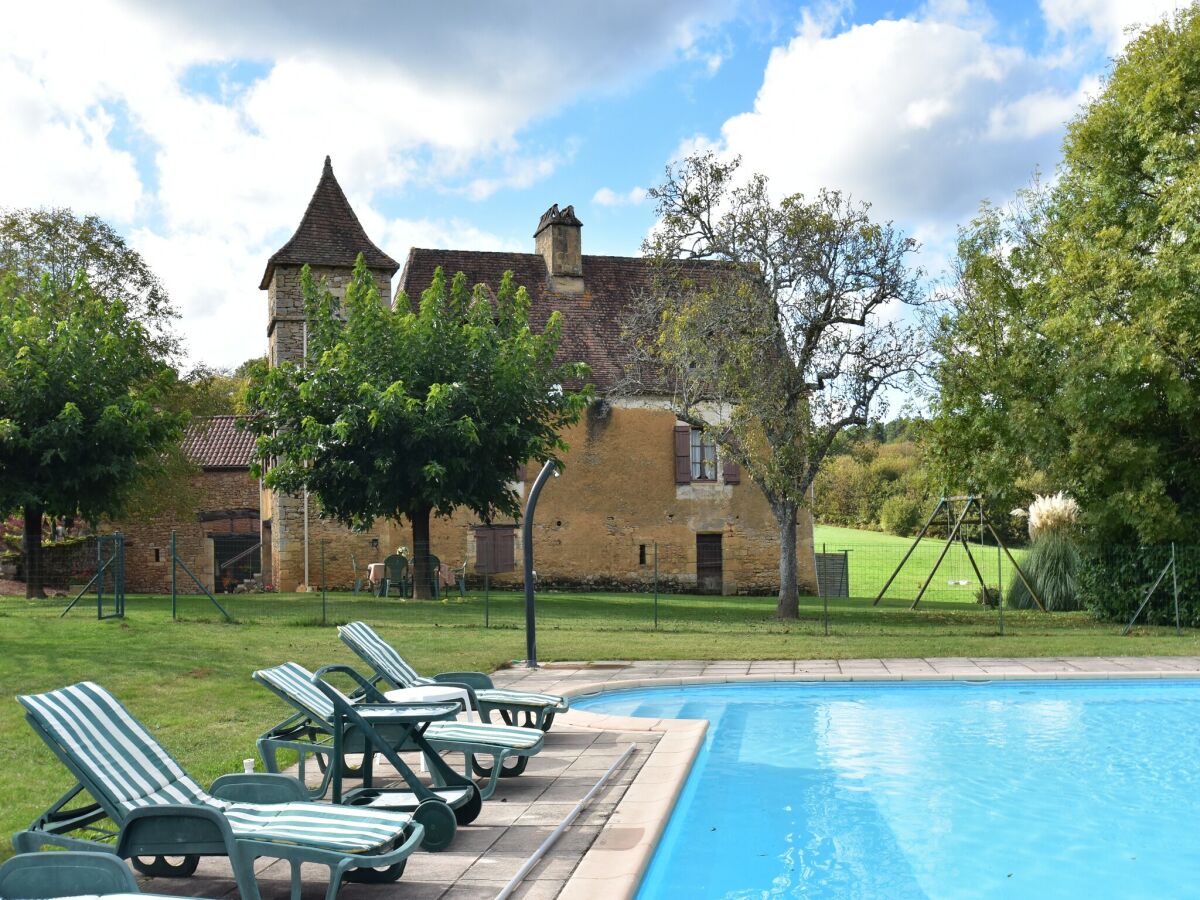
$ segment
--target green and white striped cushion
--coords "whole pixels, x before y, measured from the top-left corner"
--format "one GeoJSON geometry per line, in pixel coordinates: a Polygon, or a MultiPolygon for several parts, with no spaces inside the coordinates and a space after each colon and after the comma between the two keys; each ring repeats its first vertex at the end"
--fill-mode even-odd
{"type": "Polygon", "coordinates": [[[406,662],[392,646],[385,641],[366,623],[359,621],[339,627],[339,635],[348,646],[397,687],[412,687],[435,684],[433,680],[421,676],[406,662]]]}
{"type": "Polygon", "coordinates": [[[190,778],[148,731],[106,690],[92,682],[83,682],[43,694],[19,696],[18,700],[77,767],[89,777],[88,789],[118,823],[133,809],[163,804],[202,805],[223,811],[236,837],[296,844],[348,852],[376,851],[397,839],[412,819],[406,814],[302,802],[279,804],[250,804],[225,801],[212,797],[190,778]]]}
{"type": "Polygon", "coordinates": [[[313,684],[313,674],[295,662],[287,662],[278,666],[256,671],[253,677],[267,683],[279,693],[301,708],[313,718],[327,723],[332,721],[335,711],[333,702],[313,684]]]}
{"type": "Polygon", "coordinates": [[[477,690],[476,695],[480,701],[500,706],[529,707],[539,708],[552,707],[557,711],[566,711],[568,704],[564,697],[553,695],[494,688],[477,690]]]}
{"type": "Polygon", "coordinates": [[[500,749],[528,750],[540,745],[544,734],[538,729],[510,726],[502,726],[473,723],[445,722],[435,722],[430,724],[425,732],[425,736],[436,749],[443,744],[470,744],[493,747],[500,749]]]}

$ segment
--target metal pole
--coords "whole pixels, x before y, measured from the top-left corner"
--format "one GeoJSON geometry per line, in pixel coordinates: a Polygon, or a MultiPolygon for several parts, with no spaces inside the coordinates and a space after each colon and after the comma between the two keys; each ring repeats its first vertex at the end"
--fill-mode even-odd
{"type": "Polygon", "coordinates": [[[98,581],[97,582],[97,619],[102,618],[102,600],[104,592],[104,573],[106,566],[102,566],[102,550],[104,542],[102,535],[98,535],[96,540],[98,581]]]}
{"type": "Polygon", "coordinates": [[[552,475],[557,476],[557,466],[553,460],[548,460],[534,481],[526,506],[522,526],[524,569],[524,585],[526,618],[527,668],[537,668],[536,645],[536,625],[533,557],[533,523],[537,500],[544,484],[552,475]]]}
{"type": "Polygon", "coordinates": [[[577,817],[581,811],[602,788],[615,770],[623,764],[636,749],[636,745],[631,744],[609,768],[585,796],[571,811],[525,862],[514,876],[496,895],[495,900],[507,900],[529,872],[530,872],[577,817]]]}
{"type": "Polygon", "coordinates": [[[1002,565],[1002,554],[1000,545],[997,539],[997,562],[998,584],[997,588],[998,600],[999,632],[1000,636],[1004,636],[1004,608],[1002,565]]]}
{"type": "Polygon", "coordinates": [[[171,588],[171,611],[173,621],[177,618],[176,611],[177,586],[176,579],[176,533],[173,529],[170,534],[171,574],[170,580],[171,588]]]}
{"type": "Polygon", "coordinates": [[[658,546],[656,540],[653,545],[654,557],[654,626],[657,631],[659,621],[658,610],[659,593],[658,586],[658,546]]]}
{"type": "Polygon", "coordinates": [[[1172,551],[1171,561],[1174,599],[1174,607],[1177,636],[1181,635],[1180,618],[1178,598],[1178,588],[1177,569],[1175,549],[1175,544],[1173,541],[1171,545],[1172,551]]]}
{"type": "Polygon", "coordinates": [[[485,629],[490,628],[490,576],[486,569],[484,574],[485,584],[485,629]]]}
{"type": "Polygon", "coordinates": [[[323,539],[320,543],[321,592],[322,600],[322,624],[327,624],[327,600],[326,579],[325,556],[325,549],[328,541],[323,539]]]}

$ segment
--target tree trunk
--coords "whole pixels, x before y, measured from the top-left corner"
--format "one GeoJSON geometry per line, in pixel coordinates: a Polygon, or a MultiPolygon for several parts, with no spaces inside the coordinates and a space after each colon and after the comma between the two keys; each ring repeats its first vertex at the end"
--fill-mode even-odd
{"type": "Polygon", "coordinates": [[[24,561],[26,592],[26,599],[40,599],[46,596],[43,588],[44,582],[42,567],[42,527],[43,509],[39,506],[28,505],[23,508],[24,520],[24,561]]]}
{"type": "Polygon", "coordinates": [[[797,586],[797,555],[796,550],[797,504],[789,500],[771,504],[778,523],[780,534],[780,554],[779,563],[780,585],[776,616],[780,619],[799,619],[799,608],[797,586]]]}
{"type": "Polygon", "coordinates": [[[430,546],[430,507],[426,506],[417,509],[410,516],[413,535],[413,599],[430,599],[432,595],[431,587],[430,546]]]}

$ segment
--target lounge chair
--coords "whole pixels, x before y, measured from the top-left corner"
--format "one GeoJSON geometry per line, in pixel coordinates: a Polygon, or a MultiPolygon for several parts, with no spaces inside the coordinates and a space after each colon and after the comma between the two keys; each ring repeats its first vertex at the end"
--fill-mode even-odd
{"type": "Polygon", "coordinates": [[[330,785],[333,802],[371,802],[380,807],[399,808],[431,793],[441,797],[454,809],[458,824],[468,824],[479,814],[481,801],[493,795],[500,772],[519,766],[522,771],[529,757],[541,751],[543,734],[531,729],[451,721],[462,709],[458,703],[420,704],[401,696],[398,702],[384,697],[361,675],[347,666],[327,666],[314,674],[292,662],[254,673],[254,678],[298,711],[258,739],[258,747],[268,771],[277,771],[276,751],[285,748],[327,759],[325,777],[316,792],[322,796],[330,785]],[[372,786],[374,754],[381,753],[406,782],[408,789],[381,790],[372,786]],[[397,754],[406,750],[420,750],[436,783],[426,788],[397,754]],[[362,696],[354,700],[328,683],[323,677],[336,671],[354,679],[362,696]],[[443,752],[463,753],[465,770],[461,775],[451,770],[442,757],[443,752]],[[363,787],[343,793],[342,780],[345,774],[362,775],[363,787]],[[363,753],[362,770],[356,771],[345,762],[346,753],[363,753]],[[470,777],[472,769],[489,778],[481,790],[470,777]],[[475,764],[475,756],[492,757],[493,765],[486,769],[475,764]],[[504,769],[505,760],[516,759],[516,766],[504,769]]]}
{"type": "Polygon", "coordinates": [[[56,690],[17,698],[26,710],[26,720],[78,781],[25,831],[14,835],[13,846],[18,854],[53,846],[74,850],[108,850],[132,860],[136,869],[148,875],[185,877],[194,873],[200,856],[227,856],[242,900],[261,900],[253,870],[257,857],[285,858],[292,865],[291,897],[300,900],[301,863],[328,865],[330,876],[326,900],[335,898],[342,879],[382,884],[401,877],[407,858],[423,840],[422,815],[310,803],[299,780],[278,774],[243,774],[222,776],[206,793],[109,692],[92,682],[83,682],[56,690]],[[101,827],[106,819],[115,824],[117,831],[101,827]],[[70,836],[73,831],[91,835],[92,839],[70,836]],[[166,857],[183,857],[181,864],[170,863],[166,857]],[[84,805],[71,805],[84,793],[84,805]]]}
{"type": "Polygon", "coordinates": [[[40,852],[19,854],[0,864],[0,898],[24,898],[28,900],[55,900],[59,898],[102,898],[106,900],[144,900],[148,898],[164,898],[169,895],[146,894],[140,893],[135,877],[123,860],[108,852],[67,851],[63,852],[40,852]]]}
{"type": "Polygon", "coordinates": [[[556,714],[564,712],[569,708],[568,700],[561,696],[496,688],[488,675],[478,672],[447,672],[428,678],[420,676],[402,657],[367,624],[361,621],[338,627],[340,639],[373,669],[376,679],[401,690],[434,685],[458,685],[470,693],[472,705],[486,723],[491,721],[490,712],[496,712],[505,724],[549,730],[556,714]]]}

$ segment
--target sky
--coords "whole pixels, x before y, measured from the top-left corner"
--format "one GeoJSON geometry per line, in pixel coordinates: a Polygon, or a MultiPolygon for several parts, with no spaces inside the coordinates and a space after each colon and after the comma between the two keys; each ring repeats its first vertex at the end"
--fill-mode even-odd
{"type": "Polygon", "coordinates": [[[1184,5],[1184,0],[816,0],[607,0],[399,3],[388,0],[208,0],[92,0],[9,5],[0,37],[0,208],[63,206],[104,217],[161,276],[178,310],[187,364],[231,367],[266,352],[266,294],[257,287],[267,259],[294,232],[329,154],[339,181],[373,241],[402,264],[411,246],[533,252],[533,227],[550,204],[573,205],[583,224],[583,253],[636,255],[656,216],[646,190],[661,181],[666,165],[700,149],[743,158],[743,171],[767,174],[774,195],[844,190],[921,241],[920,265],[935,279],[953,250],[955,232],[986,199],[1003,203],[1038,171],[1053,177],[1066,124],[1099,89],[1109,65],[1136,29],[1184,5]]]}

